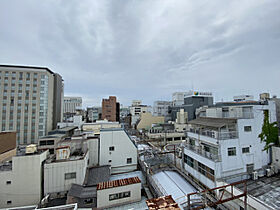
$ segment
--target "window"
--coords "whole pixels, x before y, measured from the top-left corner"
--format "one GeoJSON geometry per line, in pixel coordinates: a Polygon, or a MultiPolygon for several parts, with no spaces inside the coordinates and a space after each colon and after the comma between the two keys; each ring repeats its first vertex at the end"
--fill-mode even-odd
{"type": "Polygon", "coordinates": [[[228,156],[236,156],[236,147],[230,147],[232,148],[228,148],[228,156]]]}
{"type": "Polygon", "coordinates": [[[112,147],[109,147],[109,151],[114,151],[114,146],[110,146],[112,147]]]}
{"type": "Polygon", "coordinates": [[[116,200],[116,199],[120,199],[130,197],[130,193],[131,195],[130,191],[126,191],[128,192],[124,192],[112,194],[109,195],[109,201],[116,200]]]}
{"type": "Polygon", "coordinates": [[[6,202],[8,203],[6,204],[12,204],[12,201],[10,200],[6,202]]]}
{"type": "Polygon", "coordinates": [[[194,168],[194,159],[186,155],[184,155],[184,161],[185,163],[193,168],[194,168]]]}
{"type": "Polygon", "coordinates": [[[65,173],[65,180],[69,179],[73,179],[76,178],[76,172],[71,172],[73,173],[65,173]]]}
{"type": "Polygon", "coordinates": [[[6,181],[6,184],[9,185],[11,184],[11,181],[6,181]]]}
{"type": "Polygon", "coordinates": [[[131,164],[132,162],[132,158],[127,158],[127,164],[131,164]]]}
{"type": "Polygon", "coordinates": [[[251,132],[252,130],[251,126],[244,126],[244,131],[247,132],[251,132]]]}
{"type": "Polygon", "coordinates": [[[54,145],[54,140],[48,140],[46,144],[49,145],[54,145]]]}
{"type": "Polygon", "coordinates": [[[214,170],[201,163],[197,161],[198,165],[197,164],[198,170],[199,172],[209,179],[213,181],[215,180],[215,176],[214,178],[215,173],[214,170]]]}
{"type": "Polygon", "coordinates": [[[108,160],[109,163],[113,162],[111,161],[113,160],[108,160]]]}
{"type": "Polygon", "coordinates": [[[84,200],[84,204],[92,204],[93,203],[93,199],[92,198],[88,198],[84,200]]]}
{"type": "Polygon", "coordinates": [[[243,148],[242,149],[242,153],[250,153],[249,147],[245,147],[243,148]]]}

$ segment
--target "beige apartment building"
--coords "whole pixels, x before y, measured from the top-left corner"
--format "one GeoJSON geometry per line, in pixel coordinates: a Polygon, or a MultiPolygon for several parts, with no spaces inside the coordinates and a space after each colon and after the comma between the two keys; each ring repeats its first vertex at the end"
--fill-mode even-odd
{"type": "Polygon", "coordinates": [[[17,144],[24,144],[37,143],[38,138],[47,135],[47,132],[55,128],[57,123],[61,121],[62,117],[63,95],[63,82],[62,77],[58,74],[45,67],[16,66],[12,65],[0,65],[0,131],[17,131],[17,144]]]}

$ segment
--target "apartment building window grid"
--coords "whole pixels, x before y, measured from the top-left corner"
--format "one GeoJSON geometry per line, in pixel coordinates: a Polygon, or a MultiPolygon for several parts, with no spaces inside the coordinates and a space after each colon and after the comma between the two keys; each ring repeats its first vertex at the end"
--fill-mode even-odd
{"type": "Polygon", "coordinates": [[[42,74],[41,77],[40,94],[40,104],[39,121],[39,137],[40,137],[44,136],[47,128],[46,127],[47,120],[48,106],[48,76],[42,74]]]}

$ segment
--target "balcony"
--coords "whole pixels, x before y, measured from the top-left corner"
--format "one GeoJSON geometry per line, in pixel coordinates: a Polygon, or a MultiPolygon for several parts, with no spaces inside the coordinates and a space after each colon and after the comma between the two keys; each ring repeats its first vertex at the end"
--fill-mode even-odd
{"type": "Polygon", "coordinates": [[[213,154],[204,150],[200,147],[188,144],[183,145],[186,146],[184,147],[202,156],[215,162],[220,162],[221,160],[221,156],[219,155],[213,154]]]}
{"type": "Polygon", "coordinates": [[[188,132],[203,136],[209,137],[217,140],[221,140],[236,139],[238,138],[238,133],[237,131],[225,132],[220,132],[212,130],[202,130],[190,128],[188,132]]]}

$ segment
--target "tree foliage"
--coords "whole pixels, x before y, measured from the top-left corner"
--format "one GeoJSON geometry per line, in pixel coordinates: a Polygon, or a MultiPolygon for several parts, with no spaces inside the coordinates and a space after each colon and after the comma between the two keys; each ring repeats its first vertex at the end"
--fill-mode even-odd
{"type": "Polygon", "coordinates": [[[274,145],[276,146],[280,146],[279,138],[278,135],[278,131],[277,122],[270,123],[269,120],[269,114],[268,110],[265,110],[264,113],[264,120],[262,128],[262,132],[259,135],[260,140],[261,138],[261,142],[265,142],[265,146],[263,150],[266,150],[268,153],[268,149],[272,146],[274,145]]]}

